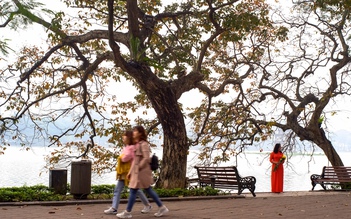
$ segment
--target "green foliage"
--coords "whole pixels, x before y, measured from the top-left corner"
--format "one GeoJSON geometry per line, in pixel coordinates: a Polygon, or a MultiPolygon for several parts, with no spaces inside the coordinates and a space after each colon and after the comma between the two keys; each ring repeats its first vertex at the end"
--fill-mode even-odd
{"type": "Polygon", "coordinates": [[[131,59],[135,61],[139,61],[141,54],[139,53],[140,45],[140,41],[138,37],[131,36],[130,39],[130,45],[131,59]]]}
{"type": "MultiPolygon", "coordinates": [[[[9,202],[32,201],[57,201],[72,200],[74,196],[70,195],[63,195],[55,194],[51,189],[46,186],[42,185],[37,185],[35,186],[12,187],[0,188],[0,202],[9,202]]],[[[191,189],[182,189],[178,188],[174,189],[154,189],[160,197],[175,197],[198,196],[211,196],[219,194],[219,190],[214,189],[210,187],[205,188],[191,189]]],[[[91,185],[91,193],[86,199],[110,199],[113,197],[113,193],[115,185],[110,183],[109,185],[91,185]]],[[[127,186],[122,193],[121,198],[126,199],[128,198],[129,192],[127,186]]],[[[70,189],[68,184],[67,189],[68,193],[70,189]]]]}
{"type": "Polygon", "coordinates": [[[108,194],[113,193],[115,185],[113,184],[109,185],[93,185],[91,186],[91,190],[92,194],[108,194]]]}
{"type": "Polygon", "coordinates": [[[9,40],[7,39],[2,39],[4,40],[0,41],[0,53],[1,53],[6,56],[8,55],[10,50],[13,51],[15,51],[9,47],[7,43],[9,40]]]}
{"type": "Polygon", "coordinates": [[[331,185],[331,188],[335,190],[351,190],[351,183],[342,183],[338,185],[331,185]]]}
{"type": "Polygon", "coordinates": [[[28,187],[26,186],[20,187],[0,188],[0,201],[3,202],[9,202],[28,201],[46,201],[63,200],[60,195],[54,194],[54,192],[47,187],[42,185],[38,185],[36,186],[32,186],[28,187]]]}
{"type": "MultiPolygon", "coordinates": [[[[348,13],[351,9],[351,1],[347,0],[318,0],[314,1],[297,1],[295,4],[297,5],[307,13],[310,13],[311,10],[314,11],[321,13],[323,19],[328,19],[326,18],[333,19],[340,19],[340,18],[344,13],[348,13]]],[[[350,16],[348,16],[349,21],[350,20],[350,16]]]]}
{"type": "Polygon", "coordinates": [[[203,188],[189,189],[176,188],[174,189],[169,189],[155,188],[156,193],[161,197],[177,197],[196,196],[212,196],[217,195],[219,194],[219,190],[213,188],[208,186],[208,187],[203,188]]]}
{"type": "Polygon", "coordinates": [[[330,11],[337,10],[335,9],[341,10],[350,9],[351,7],[351,1],[347,0],[318,0],[315,2],[315,6],[318,7],[319,7],[323,10],[330,11]]]}

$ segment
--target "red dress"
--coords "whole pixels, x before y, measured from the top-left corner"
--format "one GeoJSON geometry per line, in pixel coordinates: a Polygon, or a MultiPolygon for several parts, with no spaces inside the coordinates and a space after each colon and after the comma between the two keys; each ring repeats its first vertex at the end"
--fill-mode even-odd
{"type": "Polygon", "coordinates": [[[279,193],[283,192],[283,186],[284,172],[283,163],[279,164],[278,168],[274,171],[275,166],[277,165],[272,162],[279,162],[283,155],[283,153],[281,152],[276,153],[272,152],[270,155],[270,161],[272,164],[271,184],[271,191],[275,193],[279,193]]]}

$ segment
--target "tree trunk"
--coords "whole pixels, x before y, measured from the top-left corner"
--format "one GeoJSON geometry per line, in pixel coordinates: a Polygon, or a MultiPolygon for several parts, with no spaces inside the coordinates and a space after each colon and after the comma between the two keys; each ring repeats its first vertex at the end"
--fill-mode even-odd
{"type": "Polygon", "coordinates": [[[314,143],[323,150],[324,153],[327,157],[332,166],[344,166],[343,162],[330,141],[328,139],[324,132],[323,128],[320,127],[318,123],[314,124],[311,123],[310,125],[304,128],[299,125],[292,117],[288,117],[288,122],[286,127],[290,127],[291,129],[300,139],[302,141],[306,140],[314,143]]]}
{"type": "Polygon", "coordinates": [[[178,105],[178,103],[173,93],[170,88],[164,87],[162,91],[157,92],[158,94],[153,95],[151,102],[153,102],[154,108],[162,125],[164,136],[163,155],[162,159],[160,176],[155,187],[166,188],[184,188],[186,181],[187,154],[188,150],[187,138],[185,125],[183,115],[178,105]]]}
{"type": "Polygon", "coordinates": [[[327,138],[323,129],[322,128],[318,130],[320,134],[318,137],[315,142],[324,152],[330,162],[332,166],[344,166],[344,165],[340,157],[336,151],[332,144],[327,138]]]}
{"type": "Polygon", "coordinates": [[[161,170],[159,178],[156,184],[156,187],[165,188],[184,188],[186,184],[187,157],[189,146],[187,140],[186,128],[183,115],[181,110],[179,107],[175,92],[169,83],[166,82],[157,78],[148,67],[140,67],[139,73],[134,76],[138,83],[147,95],[157,115],[163,129],[164,137],[163,154],[161,164],[161,170]]]}
{"type": "Polygon", "coordinates": [[[344,165],[340,157],[334,148],[330,141],[324,145],[320,145],[321,148],[324,152],[330,162],[332,166],[344,166],[344,165]]]}
{"type": "Polygon", "coordinates": [[[175,131],[173,133],[168,130],[169,134],[164,133],[164,145],[163,156],[161,166],[161,171],[158,182],[157,181],[156,187],[165,188],[184,188],[186,184],[186,177],[187,157],[187,153],[188,149],[186,145],[186,138],[182,137],[185,134],[182,134],[184,128],[180,126],[174,126],[171,128],[175,131]]]}
{"type": "Polygon", "coordinates": [[[344,165],[340,157],[333,146],[331,142],[330,142],[325,134],[324,130],[317,125],[310,125],[310,126],[306,128],[302,128],[298,126],[294,126],[294,127],[293,131],[299,136],[301,140],[306,140],[310,141],[314,143],[323,150],[323,151],[327,157],[332,166],[344,166],[344,165]]]}

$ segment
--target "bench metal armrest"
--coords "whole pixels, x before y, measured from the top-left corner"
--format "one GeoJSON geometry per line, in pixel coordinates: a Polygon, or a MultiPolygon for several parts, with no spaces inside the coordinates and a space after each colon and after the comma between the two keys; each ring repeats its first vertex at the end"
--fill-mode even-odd
{"type": "Polygon", "coordinates": [[[319,184],[323,187],[324,190],[326,190],[326,188],[323,182],[317,182],[317,180],[323,179],[322,175],[317,174],[313,174],[310,176],[312,187],[312,191],[313,191],[316,185],[319,184]]]}
{"type": "Polygon", "coordinates": [[[238,195],[240,195],[245,188],[249,189],[249,190],[255,198],[256,196],[256,195],[254,191],[255,191],[256,185],[255,187],[256,182],[256,178],[253,176],[248,176],[244,177],[241,177],[239,181],[239,188],[238,195]]]}
{"type": "Polygon", "coordinates": [[[241,177],[240,179],[240,183],[243,184],[255,184],[256,182],[256,178],[253,176],[247,176],[245,177],[241,177]]]}
{"type": "Polygon", "coordinates": [[[322,179],[322,175],[316,174],[312,174],[310,177],[311,181],[315,181],[317,179],[322,179]]]}

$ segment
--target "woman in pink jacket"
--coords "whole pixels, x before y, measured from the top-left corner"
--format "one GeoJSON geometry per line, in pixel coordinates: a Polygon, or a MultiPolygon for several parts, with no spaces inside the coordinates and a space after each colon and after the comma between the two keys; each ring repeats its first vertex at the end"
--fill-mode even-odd
{"type": "MultiPolygon", "coordinates": [[[[108,209],[103,211],[106,214],[117,214],[117,210],[120,202],[120,198],[125,186],[128,186],[128,180],[127,175],[130,169],[132,161],[135,156],[134,152],[135,148],[133,137],[133,132],[129,130],[123,134],[122,139],[125,146],[122,151],[121,155],[119,156],[118,161],[116,168],[116,172],[117,172],[116,176],[117,182],[114,190],[114,194],[112,200],[112,206],[108,209]],[[120,170],[123,169],[123,171],[120,170]]],[[[147,213],[151,210],[151,206],[147,198],[143,192],[140,189],[137,193],[145,207],[140,211],[143,213],[147,213]]]]}
{"type": "Polygon", "coordinates": [[[147,141],[147,135],[145,129],[141,126],[137,126],[133,128],[133,135],[135,146],[135,157],[128,175],[130,179],[129,185],[130,193],[126,210],[124,212],[117,214],[117,218],[132,218],[131,211],[135,202],[136,198],[137,191],[140,189],[144,189],[155,202],[159,208],[158,212],[154,214],[156,217],[160,217],[169,211],[166,206],[163,205],[159,197],[156,192],[152,188],[153,180],[152,171],[150,167],[150,147],[147,141]]]}

